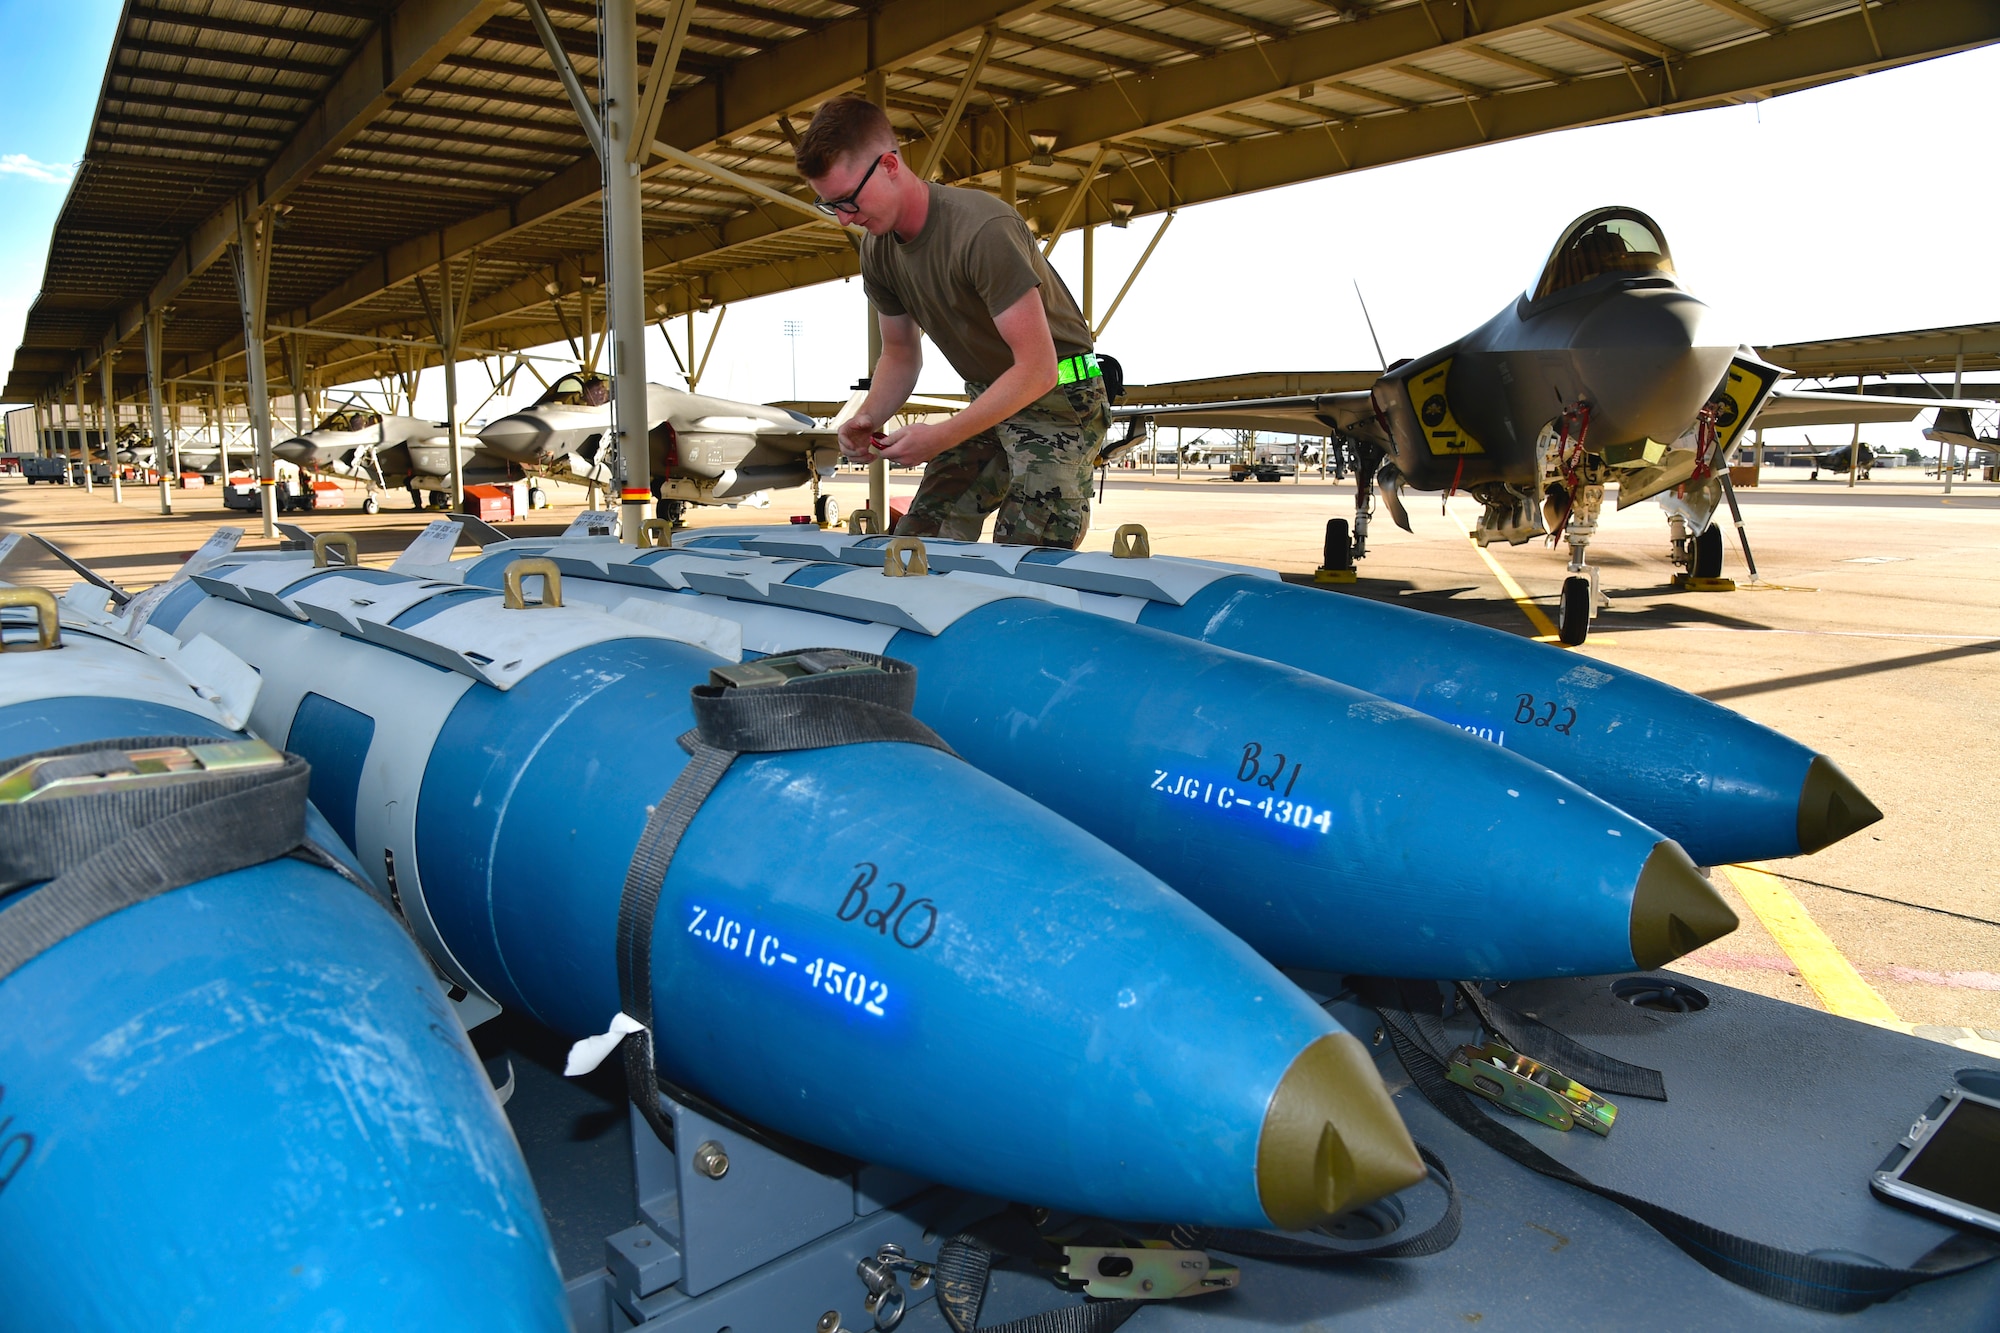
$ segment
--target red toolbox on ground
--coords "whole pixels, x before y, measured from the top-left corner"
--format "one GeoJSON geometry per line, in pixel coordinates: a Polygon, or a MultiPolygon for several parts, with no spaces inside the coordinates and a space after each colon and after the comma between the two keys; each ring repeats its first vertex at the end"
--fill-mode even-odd
{"type": "Polygon", "coordinates": [[[179,485],[184,489],[189,489],[205,487],[208,483],[204,475],[197,472],[181,472],[179,485]]]}
{"type": "Polygon", "coordinates": [[[488,523],[510,522],[514,515],[513,490],[509,487],[481,484],[464,487],[465,511],[488,523]]]}
{"type": "Polygon", "coordinates": [[[310,506],[313,510],[343,508],[346,506],[346,494],[344,488],[336,482],[322,480],[311,482],[311,501],[310,506]]]}

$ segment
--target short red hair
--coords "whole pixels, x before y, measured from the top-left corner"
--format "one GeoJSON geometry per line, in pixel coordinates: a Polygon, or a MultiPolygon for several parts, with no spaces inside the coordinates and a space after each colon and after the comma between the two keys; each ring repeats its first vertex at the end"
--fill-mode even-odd
{"type": "Polygon", "coordinates": [[[899,147],[895,132],[884,110],[866,99],[849,94],[829,100],[818,108],[795,148],[795,165],[802,176],[809,180],[820,178],[833,169],[841,158],[855,153],[870,154],[896,151],[899,147]]]}

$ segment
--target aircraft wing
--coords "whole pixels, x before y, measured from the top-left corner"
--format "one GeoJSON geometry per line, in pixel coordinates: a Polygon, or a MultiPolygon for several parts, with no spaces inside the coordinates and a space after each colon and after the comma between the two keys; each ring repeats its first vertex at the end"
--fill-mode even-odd
{"type": "Polygon", "coordinates": [[[1752,424],[1756,428],[1802,427],[1911,421],[1921,413],[1954,406],[1992,410],[2000,405],[1981,401],[1885,396],[1780,388],[1775,389],[1752,424]]]}
{"type": "MultiPolygon", "coordinates": [[[[911,424],[942,421],[968,405],[963,398],[913,394],[881,429],[885,434],[911,424]]],[[[835,430],[853,416],[865,400],[867,392],[857,390],[844,402],[834,405],[835,410],[829,414],[829,429],[835,430]]]]}
{"type": "Polygon", "coordinates": [[[1115,420],[1153,420],[1157,424],[1203,428],[1243,429],[1305,434],[1326,434],[1330,425],[1348,433],[1375,421],[1371,392],[1364,390],[1219,401],[1120,406],[1111,411],[1115,420]]]}

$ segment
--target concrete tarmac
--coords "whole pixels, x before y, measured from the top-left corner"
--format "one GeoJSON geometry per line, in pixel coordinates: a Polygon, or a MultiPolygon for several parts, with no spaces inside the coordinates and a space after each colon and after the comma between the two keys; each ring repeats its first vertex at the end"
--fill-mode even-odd
{"type": "MultiPolygon", "coordinates": [[[[1770,878],[1724,869],[1717,878],[1745,923],[1739,931],[1675,965],[1678,971],[2000,1055],[2000,830],[1989,791],[2000,770],[2000,484],[1960,481],[1946,497],[1938,481],[1884,471],[1850,489],[1842,478],[1809,482],[1802,471],[1767,469],[1763,487],[1739,492],[1760,579],[1751,584],[1732,528],[1723,572],[1740,583],[1735,593],[1674,592],[1664,513],[1650,501],[1605,515],[1591,550],[1611,602],[1580,653],[1633,668],[1732,707],[1832,756],[1886,813],[1881,823],[1815,855],[1769,864],[1770,878]]],[[[1353,482],[1229,483],[1225,473],[1189,468],[1181,480],[1140,470],[1111,473],[1085,548],[1106,550],[1118,524],[1144,523],[1156,552],[1258,564],[1303,579],[1318,565],[1325,519],[1351,515],[1353,482]]],[[[165,577],[221,522],[258,531],[257,515],[223,510],[216,490],[174,491],[174,516],[159,516],[156,488],[126,486],[125,499],[0,478],[0,527],[39,532],[133,591],[165,577]]],[[[1478,512],[1472,499],[1407,496],[1415,533],[1403,533],[1379,515],[1359,583],[1326,596],[1368,596],[1532,636],[1538,631],[1464,533],[1478,512]]],[[[350,509],[288,516],[305,529],[355,531],[366,563],[386,564],[433,515],[410,512],[398,495],[375,517],[350,509]]],[[[1551,618],[1567,554],[1540,541],[1486,553],[1551,618]]],[[[804,491],[777,493],[767,509],[695,509],[693,527],[779,521],[810,509],[804,491]]],[[[552,487],[555,507],[509,528],[525,536],[555,530],[583,506],[582,488],[552,487]]],[[[50,563],[17,552],[0,577],[62,588],[70,581],[50,563]]],[[[865,502],[865,479],[844,471],[829,487],[845,511],[865,502]]],[[[895,474],[891,497],[914,491],[915,474],[895,474]]],[[[1534,866],[1509,868],[1531,882],[1534,866]]]]}

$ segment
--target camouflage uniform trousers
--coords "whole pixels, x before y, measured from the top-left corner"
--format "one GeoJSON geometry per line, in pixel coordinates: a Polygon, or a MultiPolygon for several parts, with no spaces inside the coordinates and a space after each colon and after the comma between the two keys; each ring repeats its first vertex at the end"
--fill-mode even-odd
{"type": "MultiPolygon", "coordinates": [[[[1093,378],[1057,387],[1006,420],[934,457],[927,465],[918,489],[896,531],[897,535],[934,536],[977,542],[988,514],[996,514],[992,539],[996,543],[1076,548],[1088,530],[1093,471],[1111,421],[1102,378],[1093,378]]],[[[987,386],[968,384],[969,395],[975,399],[987,386]]]]}

